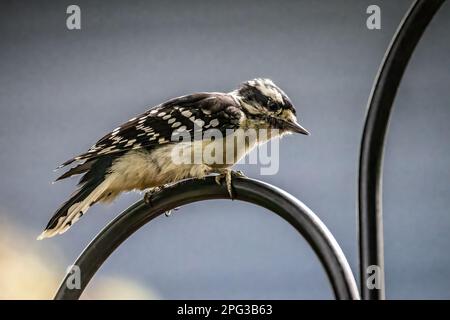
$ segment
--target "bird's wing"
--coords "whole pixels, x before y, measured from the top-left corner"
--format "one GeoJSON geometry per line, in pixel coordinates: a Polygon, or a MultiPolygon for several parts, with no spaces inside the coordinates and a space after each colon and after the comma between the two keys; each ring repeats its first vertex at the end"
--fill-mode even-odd
{"type": "Polygon", "coordinates": [[[190,132],[191,140],[194,139],[194,130],[199,130],[203,132],[210,129],[219,129],[224,136],[230,131],[226,129],[237,129],[241,115],[239,107],[233,98],[227,94],[215,93],[197,93],[190,95],[179,97],[168,101],[149,110],[137,117],[131,119],[103,137],[86,152],[63,163],[59,168],[70,164],[76,161],[89,161],[104,155],[117,155],[133,149],[149,149],[164,144],[171,143],[174,133],[190,132]]]}

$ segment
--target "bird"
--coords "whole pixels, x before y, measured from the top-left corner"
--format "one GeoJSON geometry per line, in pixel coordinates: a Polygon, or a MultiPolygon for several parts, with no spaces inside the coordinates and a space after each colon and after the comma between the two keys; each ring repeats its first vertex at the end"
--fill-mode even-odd
{"type": "Polygon", "coordinates": [[[151,200],[152,191],[188,178],[203,178],[209,175],[216,175],[216,181],[220,184],[224,178],[228,192],[233,196],[231,181],[236,172],[232,170],[232,166],[258,145],[274,138],[293,133],[309,135],[308,131],[300,125],[296,114],[296,110],[288,96],[269,78],[256,78],[240,84],[237,89],[227,93],[215,92],[200,92],[175,98],[162,103],[131,119],[104,136],[86,152],[70,159],[58,167],[58,169],[71,165],[70,169],[55,180],[55,182],[76,175],[82,174],[78,187],[68,200],[57,209],[38,239],[49,238],[65,232],[84,215],[94,203],[109,203],[123,192],[148,190],[145,200],[151,200]],[[188,150],[187,155],[188,160],[192,160],[192,150],[201,149],[210,146],[224,149],[223,154],[233,154],[228,161],[221,161],[226,156],[220,155],[221,159],[213,161],[174,161],[174,153],[188,150]],[[243,147],[230,142],[252,130],[257,132],[257,139],[246,139],[243,147]],[[212,139],[206,139],[207,132],[222,134],[212,139]],[[266,136],[260,135],[263,130],[269,132],[266,136]]]}

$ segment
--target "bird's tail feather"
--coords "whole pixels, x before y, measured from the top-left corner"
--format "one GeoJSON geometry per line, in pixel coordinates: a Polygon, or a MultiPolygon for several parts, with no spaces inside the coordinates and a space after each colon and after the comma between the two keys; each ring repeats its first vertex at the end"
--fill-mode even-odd
{"type": "Polygon", "coordinates": [[[70,169],[66,172],[60,176],[55,180],[55,182],[65,179],[74,175],[76,175],[89,171],[95,162],[95,160],[91,161],[88,161],[84,163],[78,165],[70,169]]]}
{"type": "Polygon", "coordinates": [[[59,208],[54,215],[43,232],[39,235],[38,240],[55,236],[55,235],[64,233],[66,231],[86,213],[90,206],[99,200],[103,196],[109,185],[109,180],[107,179],[97,185],[85,185],[79,188],[72,197],[59,208]]]}
{"type": "Polygon", "coordinates": [[[70,198],[58,209],[50,220],[45,229],[36,239],[40,240],[64,233],[66,231],[77,221],[84,215],[91,205],[108,195],[107,191],[113,179],[113,176],[107,174],[109,166],[111,165],[111,159],[105,158],[106,159],[101,159],[90,165],[90,169],[82,178],[80,182],[80,186],[70,198]]]}

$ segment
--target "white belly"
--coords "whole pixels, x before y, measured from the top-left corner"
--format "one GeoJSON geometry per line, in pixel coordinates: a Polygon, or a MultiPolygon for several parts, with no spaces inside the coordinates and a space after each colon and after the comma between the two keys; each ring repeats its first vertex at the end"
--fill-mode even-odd
{"type": "Polygon", "coordinates": [[[210,173],[219,171],[220,169],[230,167],[240,160],[258,144],[266,141],[268,139],[257,139],[242,130],[238,130],[228,136],[211,141],[180,142],[161,146],[151,152],[144,150],[132,150],[117,160],[110,169],[111,181],[109,189],[113,193],[137,189],[142,190],[189,178],[202,178],[210,173]]]}

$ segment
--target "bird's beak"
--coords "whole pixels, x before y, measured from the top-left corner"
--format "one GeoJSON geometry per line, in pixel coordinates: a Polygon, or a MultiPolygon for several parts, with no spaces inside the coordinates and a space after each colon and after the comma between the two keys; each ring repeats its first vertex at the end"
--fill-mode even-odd
{"type": "Polygon", "coordinates": [[[288,122],[287,123],[287,129],[292,132],[298,133],[306,135],[310,135],[310,133],[303,127],[300,124],[295,121],[290,121],[288,122]]]}

